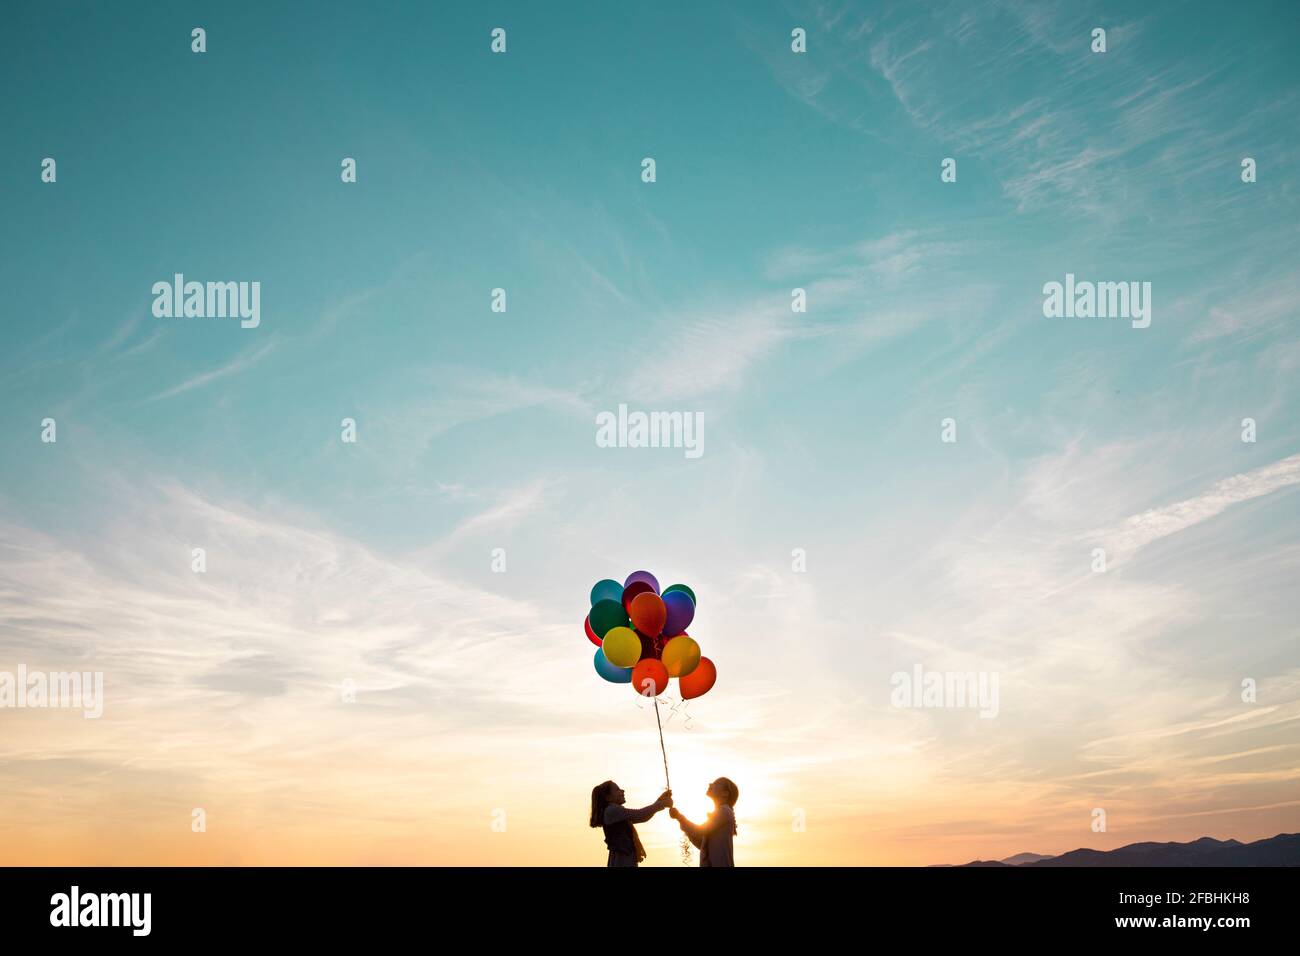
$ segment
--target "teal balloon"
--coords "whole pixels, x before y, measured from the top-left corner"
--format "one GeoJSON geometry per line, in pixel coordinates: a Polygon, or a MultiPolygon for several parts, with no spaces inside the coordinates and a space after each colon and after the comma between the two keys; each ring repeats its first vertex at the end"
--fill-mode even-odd
{"type": "Polygon", "coordinates": [[[605,658],[603,650],[598,648],[595,653],[594,662],[596,672],[605,680],[612,683],[631,683],[632,677],[632,668],[621,668],[612,664],[605,658]]]}
{"type": "Polygon", "coordinates": [[[592,608],[589,614],[589,621],[592,629],[598,637],[603,638],[612,628],[624,626],[628,626],[630,622],[625,609],[620,601],[605,599],[596,603],[592,608]]]}
{"type": "Polygon", "coordinates": [[[665,595],[671,592],[678,591],[686,593],[690,598],[693,606],[698,604],[695,594],[691,588],[683,584],[674,584],[665,589],[663,593],[665,595]]]}
{"type": "Polygon", "coordinates": [[[612,579],[602,579],[595,584],[591,591],[590,602],[593,607],[602,600],[610,600],[621,603],[624,588],[622,584],[612,579]]]}

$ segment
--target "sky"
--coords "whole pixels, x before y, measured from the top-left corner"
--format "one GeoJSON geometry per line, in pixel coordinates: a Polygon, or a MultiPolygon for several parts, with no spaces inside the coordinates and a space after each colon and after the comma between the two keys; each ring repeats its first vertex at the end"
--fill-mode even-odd
{"type": "MultiPolygon", "coordinates": [[[[591,787],[612,777],[642,806],[664,787],[653,707],[596,675],[582,624],[592,583],[643,568],[698,595],[693,634],[720,673],[711,693],[662,712],[677,805],[702,818],[709,780],[736,780],[740,865],[921,865],[1209,836],[1250,840],[1300,830],[1298,294],[1300,290],[1300,10],[1294,4],[1011,2],[980,3],[350,4],[10,3],[0,15],[0,250],[0,670],[103,672],[104,712],[0,708],[0,864],[374,864],[603,865],[604,845],[586,822],[591,787]],[[179,273],[192,280],[260,282],[260,321],[155,316],[152,286],[179,273]],[[703,416],[703,453],[597,445],[596,416],[619,407],[703,416]],[[1080,280],[1151,283],[1151,320],[1044,317],[1044,284],[1080,280]],[[895,706],[893,676],[923,671],[997,675],[998,710],[895,706]]],[[[681,865],[675,825],[663,814],[640,828],[652,865],[681,865]]]]}

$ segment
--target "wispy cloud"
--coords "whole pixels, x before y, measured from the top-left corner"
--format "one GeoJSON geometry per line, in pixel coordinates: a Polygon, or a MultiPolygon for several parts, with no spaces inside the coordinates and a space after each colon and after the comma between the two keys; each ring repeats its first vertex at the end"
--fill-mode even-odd
{"type": "Polygon", "coordinates": [[[243,372],[259,363],[276,348],[276,340],[272,339],[260,345],[247,350],[226,364],[191,377],[176,385],[150,397],[146,401],[151,402],[173,397],[208,385],[243,372]]]}
{"type": "MultiPolygon", "coordinates": [[[[154,825],[146,778],[157,772],[185,782],[193,802],[208,806],[218,792],[240,802],[274,792],[284,815],[325,805],[357,811],[358,789],[329,768],[356,759],[371,780],[388,778],[385,816],[410,821],[422,814],[422,794],[401,777],[455,772],[499,752],[511,729],[543,720],[550,733],[577,732],[584,724],[583,697],[600,689],[586,681],[558,696],[550,688],[567,679],[574,658],[552,652],[559,636],[538,609],[515,599],[451,582],[428,569],[390,560],[327,530],[240,505],[219,504],[186,488],[144,480],[111,508],[116,517],[103,532],[64,540],[9,523],[0,529],[0,665],[101,670],[106,674],[106,714],[90,739],[83,728],[45,723],[38,751],[20,734],[6,736],[0,755],[10,781],[29,776],[12,763],[38,756],[46,766],[91,755],[106,766],[131,767],[120,779],[120,796],[136,809],[117,808],[127,829],[154,825]],[[206,574],[191,569],[191,547],[206,548],[206,574]],[[342,700],[345,681],[357,689],[357,704],[342,700]]],[[[527,494],[479,518],[476,527],[515,519],[530,503],[527,494]]],[[[16,803],[12,791],[3,798],[6,817],[37,811],[16,803]]],[[[517,757],[524,760],[536,745],[520,737],[517,757]]]]}
{"type": "Polygon", "coordinates": [[[1285,487],[1300,483],[1300,453],[1262,467],[1222,480],[1200,495],[1131,516],[1120,525],[1094,532],[1089,538],[1107,546],[1107,550],[1117,563],[1129,557],[1147,545],[1217,516],[1233,505],[1272,493],[1285,487]]]}
{"type": "Polygon", "coordinates": [[[515,527],[522,521],[542,508],[546,500],[546,490],[555,483],[542,479],[537,479],[522,487],[510,490],[488,507],[460,522],[434,549],[434,553],[444,553],[466,539],[489,532],[504,533],[515,527]]]}
{"type": "Polygon", "coordinates": [[[893,148],[945,150],[937,155],[984,158],[1018,212],[1049,208],[1113,223],[1144,214],[1145,197],[1173,175],[1183,180],[1212,174],[1203,161],[1210,143],[1227,145],[1235,140],[1216,119],[1228,105],[1225,83],[1212,83],[1224,66],[1163,58],[1151,52],[1143,23],[1105,21],[1109,53],[1091,53],[1091,31],[1097,20],[1073,4],[1024,3],[1007,0],[956,17],[948,6],[918,10],[893,6],[866,15],[866,8],[849,3],[835,7],[834,18],[863,25],[850,32],[826,26],[831,13],[814,5],[816,56],[781,56],[763,43],[749,42],[781,85],[824,117],[858,132],[872,134],[882,125],[878,115],[865,122],[863,102],[892,101],[922,138],[916,144],[893,141],[893,148]],[[1134,190],[1136,182],[1150,185],[1152,190],[1134,190]]]}
{"type": "Polygon", "coordinates": [[[743,384],[746,373],[785,344],[816,333],[799,323],[800,316],[791,314],[788,292],[775,294],[767,300],[755,300],[740,308],[719,308],[716,312],[699,314],[676,320],[660,338],[667,344],[648,360],[638,362],[623,387],[630,398],[652,402],[686,401],[711,393],[734,391],[743,384]]]}

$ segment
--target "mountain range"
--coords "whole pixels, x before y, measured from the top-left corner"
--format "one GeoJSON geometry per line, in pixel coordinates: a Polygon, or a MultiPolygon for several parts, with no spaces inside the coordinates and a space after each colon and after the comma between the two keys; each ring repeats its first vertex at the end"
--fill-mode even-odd
{"type": "Polygon", "coordinates": [[[1135,843],[1108,851],[1080,848],[1056,856],[1022,853],[997,861],[973,861],[963,866],[997,867],[1002,866],[1042,867],[1213,867],[1300,866],[1300,833],[1283,834],[1249,843],[1242,843],[1234,839],[1220,840],[1206,837],[1187,843],[1168,842],[1164,843],[1149,842],[1135,843]]]}

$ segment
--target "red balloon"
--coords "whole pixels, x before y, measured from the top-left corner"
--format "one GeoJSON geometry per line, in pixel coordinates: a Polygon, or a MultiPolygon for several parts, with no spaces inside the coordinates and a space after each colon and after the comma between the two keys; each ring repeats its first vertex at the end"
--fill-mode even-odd
{"type": "Polygon", "coordinates": [[[636,693],[647,696],[658,696],[668,687],[669,677],[666,667],[660,661],[653,658],[639,660],[632,670],[632,685],[636,693]]]}
{"type": "Polygon", "coordinates": [[[629,615],[635,628],[641,632],[653,638],[658,637],[661,633],[666,620],[667,610],[661,597],[651,591],[638,594],[633,599],[629,608],[629,615]]]}
{"type": "Polygon", "coordinates": [[[714,686],[717,676],[716,667],[708,657],[701,657],[698,665],[691,673],[679,679],[679,690],[682,698],[686,700],[701,697],[714,686]]]}
{"type": "Polygon", "coordinates": [[[631,602],[639,595],[645,593],[654,593],[653,589],[650,584],[644,581],[634,581],[623,591],[622,602],[625,610],[630,614],[631,602]]]}
{"type": "Polygon", "coordinates": [[[590,641],[598,647],[602,646],[602,641],[600,637],[596,635],[591,626],[588,615],[584,620],[584,627],[586,635],[590,641]]]}

